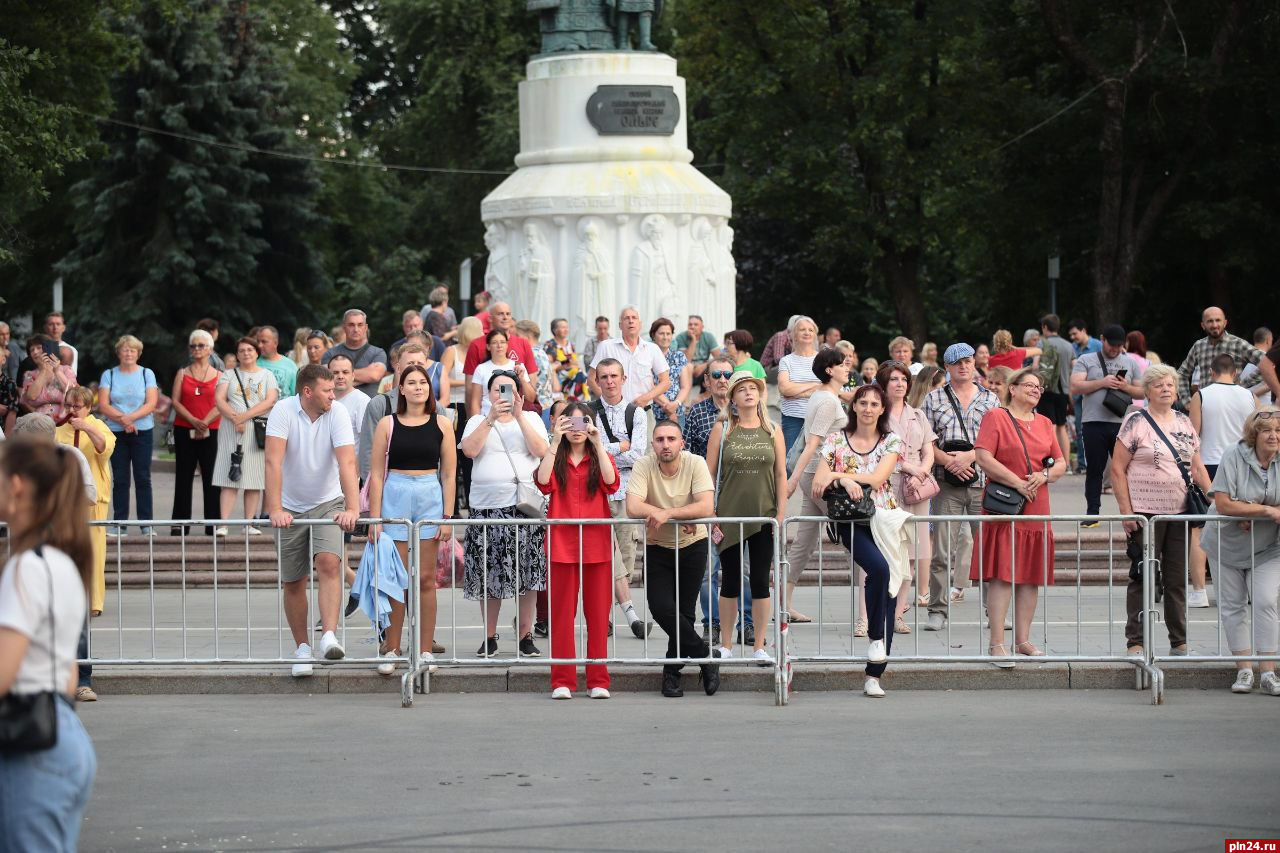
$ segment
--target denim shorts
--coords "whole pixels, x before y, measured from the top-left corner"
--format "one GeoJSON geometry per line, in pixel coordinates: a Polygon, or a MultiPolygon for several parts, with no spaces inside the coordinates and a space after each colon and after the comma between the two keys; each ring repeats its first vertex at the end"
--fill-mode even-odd
{"type": "Polygon", "coordinates": [[[58,740],[53,748],[36,752],[6,755],[0,762],[0,845],[4,850],[75,851],[96,768],[96,758],[93,745],[70,702],[61,696],[55,703],[57,716],[58,740]]]}
{"type": "MultiPolygon", "coordinates": [[[[414,475],[392,472],[387,475],[382,495],[381,516],[385,518],[403,518],[414,522],[441,518],[443,514],[443,499],[439,476],[436,472],[414,475]]],[[[408,541],[409,531],[405,525],[385,525],[384,532],[394,541],[408,541]]],[[[434,540],[439,535],[439,527],[434,525],[425,525],[420,528],[420,541],[434,540]]]]}

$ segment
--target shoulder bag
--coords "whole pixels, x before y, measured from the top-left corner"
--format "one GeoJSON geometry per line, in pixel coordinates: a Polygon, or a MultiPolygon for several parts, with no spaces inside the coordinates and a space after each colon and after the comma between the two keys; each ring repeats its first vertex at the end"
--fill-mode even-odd
{"type": "MultiPolygon", "coordinates": [[[[855,500],[836,479],[823,491],[823,500],[826,506],[827,516],[831,521],[842,522],[868,522],[875,513],[876,507],[869,487],[862,485],[862,497],[855,500]]],[[[845,431],[840,430],[842,437],[849,449],[856,454],[845,431]]]]}
{"type": "Polygon", "coordinates": [[[53,683],[50,691],[30,694],[17,694],[10,692],[0,698],[0,754],[16,754],[47,750],[56,745],[58,737],[57,726],[57,677],[56,626],[53,607],[54,590],[52,580],[52,571],[38,546],[33,552],[44,561],[48,576],[49,590],[50,651],[53,658],[53,683]]]}
{"type": "MultiPolygon", "coordinates": [[[[1014,488],[988,478],[982,505],[983,510],[989,514],[1000,515],[1021,515],[1028,499],[1014,488]]],[[[1022,446],[1028,476],[1032,473],[1032,465],[1022,433],[1016,419],[1009,410],[1002,408],[1007,414],[1022,446]]]]}
{"type": "MultiPolygon", "coordinates": [[[[929,500],[940,492],[940,487],[933,473],[929,472],[921,483],[911,476],[905,476],[902,482],[903,500],[910,505],[915,505],[929,500]]],[[[917,408],[914,417],[924,418],[917,408]]]]}
{"type": "MultiPolygon", "coordinates": [[[[723,424],[721,439],[719,445],[719,450],[715,488],[713,495],[713,514],[718,514],[721,478],[721,473],[723,469],[723,452],[728,430],[728,421],[723,424]]],[[[724,533],[719,524],[714,524],[711,528],[710,536],[712,543],[718,546],[724,540],[724,533]]]]}
{"type": "MultiPolygon", "coordinates": [[[[947,440],[943,442],[941,449],[948,453],[972,451],[974,447],[967,428],[967,424],[955,393],[950,386],[946,384],[944,391],[956,415],[964,440],[947,440]]],[[[944,466],[940,466],[943,471],[944,480],[951,485],[961,487],[967,487],[976,481],[978,477],[976,466],[973,476],[969,478],[963,478],[949,471],[944,466]]]]}
{"type": "MultiPolygon", "coordinates": [[[[1143,408],[1140,411],[1159,437],[1169,449],[1182,477],[1187,490],[1185,507],[1183,513],[1187,515],[1208,515],[1211,506],[1209,498],[1199,486],[1191,479],[1189,471],[1181,459],[1179,454],[1147,409],[1143,408]]],[[[1192,527],[1202,527],[1205,522],[1192,522],[1192,527]]]]}
{"type": "MultiPolygon", "coordinates": [[[[265,450],[265,446],[267,419],[265,416],[255,416],[252,420],[252,424],[255,442],[256,446],[261,450],[265,450]]],[[[247,410],[253,408],[248,399],[247,392],[241,377],[239,368],[235,368],[234,371],[244,399],[247,410]]]]}
{"type": "MultiPolygon", "coordinates": [[[[1123,417],[1133,403],[1133,399],[1127,394],[1115,389],[1105,389],[1105,395],[1102,401],[1104,408],[1117,417],[1123,417]]],[[[1108,376],[1107,370],[1103,354],[1099,350],[1096,354],[1104,378],[1108,376]]]]}
{"type": "MultiPolygon", "coordinates": [[[[529,518],[545,519],[547,511],[547,497],[531,482],[525,482],[520,480],[512,458],[498,424],[494,422],[492,429],[496,432],[513,471],[513,480],[516,486],[515,507],[519,514],[529,518]]],[[[521,413],[517,412],[516,417],[521,417],[521,413]]]]}
{"type": "MultiPolygon", "coordinates": [[[[360,490],[359,497],[359,507],[361,513],[366,515],[371,511],[370,492],[370,484],[373,477],[370,476],[365,478],[360,490]]],[[[389,430],[386,451],[384,455],[384,485],[387,477],[387,468],[386,464],[389,459],[389,450],[392,437],[394,433],[395,418],[393,413],[389,426],[389,430]]]]}

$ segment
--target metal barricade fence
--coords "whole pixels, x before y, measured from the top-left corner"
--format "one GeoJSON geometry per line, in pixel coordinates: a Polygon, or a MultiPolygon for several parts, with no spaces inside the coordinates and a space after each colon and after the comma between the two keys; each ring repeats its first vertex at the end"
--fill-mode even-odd
{"type": "MultiPolygon", "coordinates": [[[[922,576],[930,579],[931,593],[928,611],[943,614],[942,631],[925,631],[928,617],[915,602],[919,583],[912,583],[907,594],[912,596],[904,617],[911,632],[893,637],[893,615],[889,616],[885,639],[892,647],[888,663],[972,663],[1005,664],[1021,662],[1063,663],[1084,662],[1133,664],[1136,688],[1151,686],[1154,702],[1159,696],[1159,674],[1148,659],[1127,655],[1124,636],[1115,629],[1128,621],[1124,599],[1117,601],[1116,580],[1128,586],[1129,562],[1118,563],[1113,546],[1092,553],[1102,557],[1105,566],[1088,570],[1100,584],[1085,585],[1082,561],[1087,552],[1079,522],[1096,523],[1108,543],[1125,521],[1142,521],[1140,516],[1024,515],[921,515],[907,522],[916,537],[929,534],[935,550],[922,576]],[[991,585],[983,579],[959,601],[952,598],[951,586],[968,587],[970,559],[983,565],[989,547],[997,547],[996,559],[1008,559],[1012,582],[1009,586],[1003,644],[1006,655],[995,654],[986,612],[991,585]],[[1031,528],[1038,536],[1040,584],[1017,583],[1017,549],[1000,545],[998,539],[1012,539],[1014,528],[1031,528]],[[1057,547],[1074,542],[1074,584],[1051,584],[1057,547]],[[1019,617],[1026,620],[1028,644],[1020,647],[1012,637],[1019,617]],[[983,537],[982,531],[994,525],[1011,527],[1008,536],[983,537]],[[1071,523],[1074,535],[1050,536],[1054,523],[1071,523]],[[1033,604],[1020,596],[1020,590],[1029,586],[1042,590],[1033,604]],[[1043,657],[1018,654],[1037,645],[1044,651],[1043,657]],[[970,544],[965,533],[978,533],[970,544]]],[[[862,629],[867,607],[853,579],[855,560],[851,550],[836,558],[849,593],[832,595],[827,571],[828,557],[821,545],[817,553],[817,611],[812,624],[784,624],[782,632],[785,653],[784,680],[789,689],[792,664],[867,661],[862,629]]],[[[829,525],[825,516],[788,517],[785,526],[788,533],[803,524],[829,525]]],[[[798,581],[801,572],[791,572],[790,556],[782,554],[779,577],[798,581]]],[[[845,525],[852,538],[871,535],[868,525],[845,525]]],[[[910,581],[918,581],[922,570],[913,558],[910,581]]],[[[787,613],[791,602],[784,602],[781,611],[787,613]]]]}
{"type": "MultiPolygon", "coordinates": [[[[1252,519],[1235,515],[1156,515],[1146,521],[1145,565],[1146,655],[1158,672],[1161,664],[1216,662],[1229,663],[1260,662],[1280,663],[1276,642],[1277,593],[1280,588],[1280,561],[1274,557],[1259,564],[1259,549],[1275,548],[1274,543],[1259,541],[1252,519]],[[1216,603],[1192,608],[1186,594],[1192,589],[1192,563],[1203,558],[1212,576],[1216,603]],[[1162,618],[1167,628],[1168,652],[1156,653],[1156,621],[1162,618]],[[1250,554],[1246,558],[1224,553],[1224,540],[1231,537],[1250,554]],[[1209,549],[1200,549],[1200,536],[1216,524],[1215,543],[1209,549]],[[1205,618],[1192,619],[1192,609],[1205,610],[1205,618]],[[1164,593],[1163,608],[1155,599],[1158,590],[1164,593]],[[1181,651],[1173,642],[1183,638],[1181,651]],[[1259,648],[1268,641],[1272,648],[1259,648]]],[[[1159,687],[1163,692],[1163,675],[1159,687]]]]}
{"type": "MultiPolygon", "coordinates": [[[[434,519],[417,522],[412,539],[417,540],[423,527],[450,526],[452,539],[471,541],[463,546],[481,554],[487,567],[495,566],[488,556],[498,551],[497,577],[490,567],[477,579],[473,571],[464,607],[481,607],[480,602],[498,601],[491,616],[485,605],[478,637],[482,647],[473,655],[461,651],[459,632],[471,635],[475,627],[460,620],[457,587],[448,598],[448,656],[418,656],[421,595],[411,592],[410,670],[402,680],[402,703],[407,707],[412,704],[414,691],[430,692],[430,670],[435,667],[525,667],[570,666],[578,667],[598,664],[656,666],[680,665],[757,666],[771,669],[776,704],[785,703],[779,649],[781,620],[776,618],[759,629],[771,631],[775,653],[762,660],[745,654],[714,658],[709,629],[704,640],[696,630],[696,609],[701,588],[709,584],[718,561],[708,531],[710,525],[739,528],[739,551],[746,551],[740,532],[755,525],[767,529],[774,548],[768,569],[775,572],[779,555],[777,519],[744,517],[687,519],[673,526],[672,547],[650,542],[649,528],[644,519],[533,519],[519,518],[434,519]],[[535,620],[528,614],[534,603],[525,598],[523,620],[518,614],[515,643],[490,654],[486,642],[494,633],[500,635],[501,601],[520,598],[510,594],[526,588],[526,597],[544,586],[548,600],[548,640],[557,632],[551,614],[556,575],[547,556],[559,531],[576,530],[578,572],[574,612],[586,611],[583,557],[583,532],[598,527],[609,527],[613,559],[619,558],[619,536],[638,535],[637,549],[647,557],[639,562],[644,598],[634,603],[644,630],[638,639],[612,619],[606,642],[610,653],[598,658],[585,655],[588,625],[574,616],[574,656],[522,654],[519,644],[522,634],[535,620]],[[671,576],[651,563],[651,546],[671,551],[671,576]],[[671,586],[670,608],[663,591],[657,612],[652,611],[654,581],[671,586]],[[647,629],[652,615],[669,638],[660,649],[647,629]],[[627,654],[627,646],[639,642],[639,655],[627,654]],[[542,557],[531,560],[532,545],[542,557]],[[494,582],[508,588],[491,589],[494,582]],[[522,545],[522,536],[533,540],[522,545]]],[[[613,561],[609,570],[609,614],[614,613],[613,561]]],[[[743,596],[738,597],[736,620],[740,626],[744,620],[743,596]]],[[[772,585],[767,599],[771,611],[776,612],[777,593],[772,585]]],[[[441,602],[437,593],[437,630],[441,602]]],[[[713,614],[705,613],[706,622],[714,622],[713,614]]]]}

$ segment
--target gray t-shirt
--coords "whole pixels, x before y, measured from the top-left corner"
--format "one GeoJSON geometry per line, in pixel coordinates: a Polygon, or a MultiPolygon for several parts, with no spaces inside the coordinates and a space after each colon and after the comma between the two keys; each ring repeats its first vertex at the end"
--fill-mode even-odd
{"type": "MultiPolygon", "coordinates": [[[[1106,364],[1106,375],[1113,375],[1122,369],[1127,371],[1125,381],[1132,383],[1139,383],[1142,371],[1136,361],[1127,354],[1122,353],[1113,359],[1108,359],[1100,352],[1079,355],[1073,369],[1073,374],[1082,374],[1086,380],[1098,380],[1104,377],[1102,362],[1106,364]]],[[[1108,389],[1102,388],[1083,396],[1083,422],[1091,422],[1122,423],[1123,416],[1115,415],[1104,406],[1103,400],[1108,389]]]]}
{"type": "MultiPolygon", "coordinates": [[[[1042,338],[1040,345],[1046,352],[1051,348],[1057,357],[1056,381],[1045,382],[1047,391],[1066,394],[1069,390],[1070,376],[1072,368],[1072,362],[1075,357],[1071,344],[1058,335],[1053,335],[1042,338]]],[[[1045,359],[1041,355],[1041,365],[1045,359]]],[[[1042,374],[1042,380],[1047,378],[1042,374]]]]}
{"type": "MultiPolygon", "coordinates": [[[[386,351],[370,344],[354,349],[348,347],[344,344],[338,344],[329,349],[323,356],[321,362],[326,366],[334,356],[341,354],[349,357],[352,361],[354,369],[358,370],[369,366],[375,363],[381,363],[390,371],[390,366],[386,351]]],[[[379,382],[358,384],[354,386],[371,397],[377,395],[379,382]]]]}
{"type": "MultiPolygon", "coordinates": [[[[837,396],[824,389],[817,391],[809,397],[801,439],[806,440],[811,435],[824,439],[831,433],[845,428],[847,424],[847,414],[841,402],[837,396]]],[[[821,440],[818,448],[814,453],[805,469],[806,474],[816,473],[821,445],[821,440]]]]}

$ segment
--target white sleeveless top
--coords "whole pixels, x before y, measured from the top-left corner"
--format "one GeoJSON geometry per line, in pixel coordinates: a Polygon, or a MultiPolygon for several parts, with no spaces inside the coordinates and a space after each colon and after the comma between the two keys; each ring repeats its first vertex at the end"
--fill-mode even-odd
{"type": "Polygon", "coordinates": [[[1255,409],[1255,398],[1250,391],[1238,385],[1213,383],[1199,389],[1201,400],[1201,460],[1207,465],[1218,465],[1224,453],[1241,440],[1244,421],[1255,409]]]}
{"type": "Polygon", "coordinates": [[[465,359],[465,353],[455,344],[453,348],[455,357],[453,367],[450,373],[450,403],[465,403],[465,377],[463,372],[465,359]]]}

